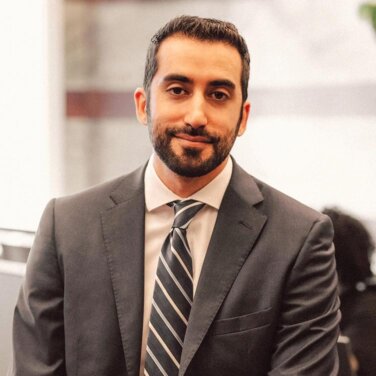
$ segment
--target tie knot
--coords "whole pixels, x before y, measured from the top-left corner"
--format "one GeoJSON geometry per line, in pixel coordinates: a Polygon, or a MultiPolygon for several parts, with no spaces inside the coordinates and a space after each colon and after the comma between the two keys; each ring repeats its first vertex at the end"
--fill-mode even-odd
{"type": "Polygon", "coordinates": [[[178,200],[171,203],[171,206],[173,206],[175,214],[174,221],[172,227],[174,228],[187,229],[194,216],[196,215],[198,211],[202,209],[205,205],[205,204],[195,200],[178,200]]]}

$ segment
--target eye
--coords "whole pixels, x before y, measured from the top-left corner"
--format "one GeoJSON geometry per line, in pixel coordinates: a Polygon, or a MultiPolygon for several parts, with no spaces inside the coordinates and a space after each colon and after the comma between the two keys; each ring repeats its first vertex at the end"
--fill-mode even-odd
{"type": "Polygon", "coordinates": [[[225,93],[221,91],[215,91],[210,94],[210,96],[211,98],[217,101],[224,101],[230,97],[225,93]]]}
{"type": "Polygon", "coordinates": [[[175,87],[172,87],[167,90],[170,93],[175,96],[179,96],[183,95],[187,93],[187,91],[181,87],[177,87],[179,86],[175,87]]]}

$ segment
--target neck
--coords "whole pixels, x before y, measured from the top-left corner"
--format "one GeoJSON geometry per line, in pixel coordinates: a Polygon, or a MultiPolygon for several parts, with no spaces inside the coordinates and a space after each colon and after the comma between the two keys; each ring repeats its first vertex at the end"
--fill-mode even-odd
{"type": "Polygon", "coordinates": [[[180,197],[185,198],[190,196],[204,187],[212,181],[215,177],[219,175],[226,165],[229,157],[228,157],[218,166],[213,170],[207,174],[202,176],[196,177],[188,177],[182,176],[177,174],[171,170],[161,161],[156,154],[154,157],[154,168],[158,176],[165,185],[173,192],[180,197]]]}

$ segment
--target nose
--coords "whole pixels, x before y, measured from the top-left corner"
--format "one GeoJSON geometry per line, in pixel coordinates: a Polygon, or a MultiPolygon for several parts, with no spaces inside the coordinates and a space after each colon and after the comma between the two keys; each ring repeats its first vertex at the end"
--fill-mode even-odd
{"type": "Polygon", "coordinates": [[[208,121],[206,111],[206,103],[205,98],[202,94],[198,93],[192,96],[190,101],[187,104],[187,108],[184,120],[186,124],[194,128],[206,127],[208,121]]]}

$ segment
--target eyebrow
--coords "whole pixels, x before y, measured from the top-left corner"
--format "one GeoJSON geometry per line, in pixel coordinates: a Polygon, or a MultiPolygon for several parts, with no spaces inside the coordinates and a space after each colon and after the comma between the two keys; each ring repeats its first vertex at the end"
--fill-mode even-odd
{"type": "MultiPolygon", "coordinates": [[[[178,82],[190,84],[193,84],[193,80],[189,78],[186,76],[178,74],[169,74],[163,78],[163,82],[178,82]]],[[[236,86],[232,81],[225,79],[217,79],[219,80],[214,80],[209,82],[209,86],[214,87],[225,87],[232,90],[235,90],[236,86]]]]}
{"type": "Polygon", "coordinates": [[[221,79],[219,80],[215,80],[210,82],[209,85],[213,87],[225,87],[232,90],[235,90],[235,85],[232,81],[225,79],[221,79]]]}
{"type": "Polygon", "coordinates": [[[192,84],[193,82],[193,80],[192,80],[187,77],[183,75],[175,74],[172,74],[165,76],[163,79],[164,82],[172,82],[177,81],[179,82],[192,84]]]}

